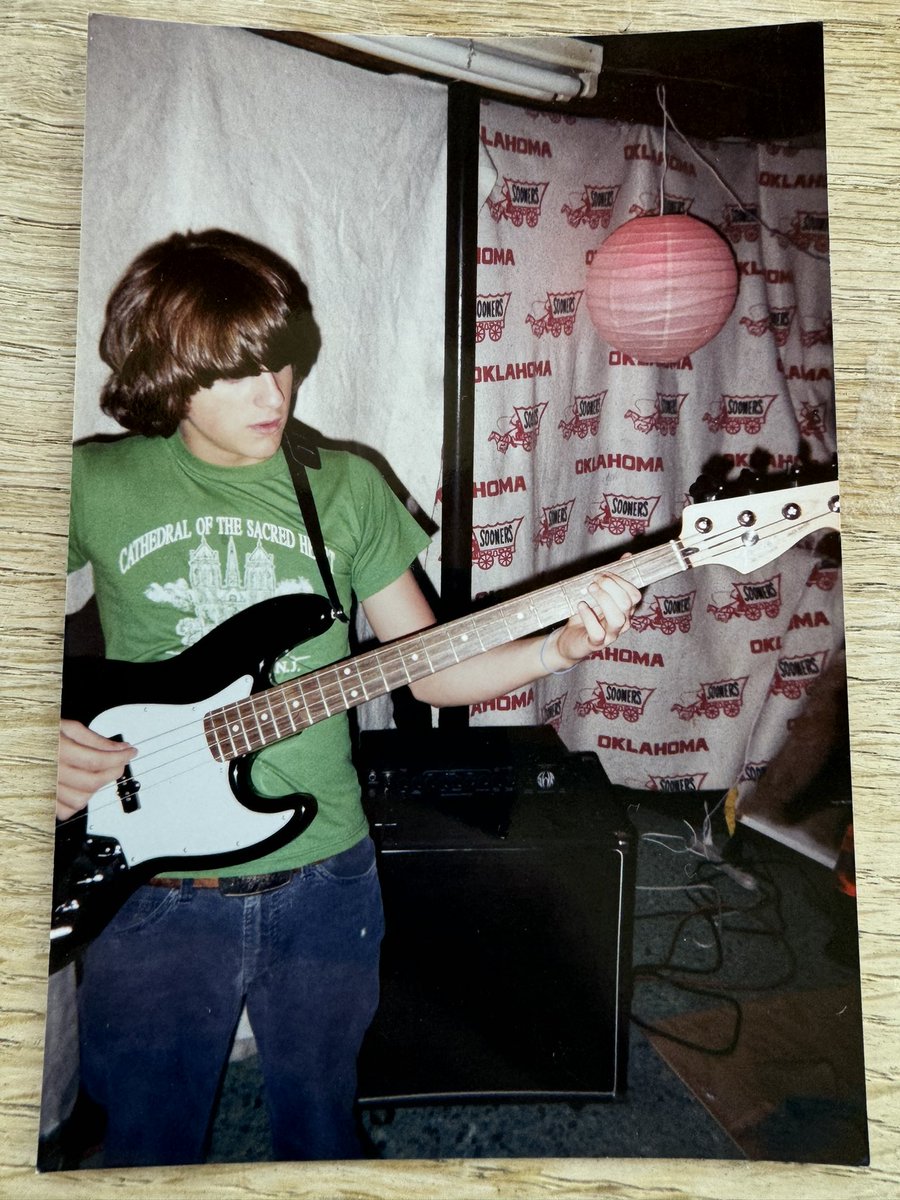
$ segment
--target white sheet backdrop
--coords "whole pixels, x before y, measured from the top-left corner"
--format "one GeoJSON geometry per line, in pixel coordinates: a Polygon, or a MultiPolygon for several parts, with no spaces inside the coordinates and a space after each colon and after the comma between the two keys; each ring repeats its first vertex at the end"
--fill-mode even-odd
{"type": "Polygon", "coordinates": [[[297,415],[329,437],[356,440],[381,452],[414,497],[432,496],[438,483],[442,418],[446,89],[406,76],[384,77],[259,37],[245,30],[95,16],[90,22],[75,417],[75,438],[116,428],[99,413],[96,399],[106,371],[96,352],[107,295],[129,260],[150,242],[175,231],[219,225],[261,240],[296,264],[308,285],[322,339],[321,353],[299,396],[297,415]]]}

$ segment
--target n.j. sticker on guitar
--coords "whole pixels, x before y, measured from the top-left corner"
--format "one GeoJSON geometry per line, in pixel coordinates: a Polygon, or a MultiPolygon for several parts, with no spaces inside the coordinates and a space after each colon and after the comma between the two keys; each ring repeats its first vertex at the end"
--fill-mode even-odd
{"type": "MultiPolygon", "coordinates": [[[[315,797],[300,793],[273,799],[258,796],[249,782],[253,755],[269,744],[298,734],[315,723],[501,644],[565,620],[575,611],[596,569],[440,626],[435,626],[272,687],[272,666],[289,648],[321,633],[333,619],[328,600],[307,594],[277,597],[240,612],[174,659],[146,664],[94,659],[69,659],[64,670],[63,716],[80,720],[105,737],[125,739],[140,751],[120,780],[95,792],[86,810],[57,825],[51,931],[51,969],[66,963],[78,947],[97,934],[136,886],[162,870],[202,869],[250,860],[297,837],[316,816],[315,797]]],[[[747,574],[819,529],[839,529],[839,489],[831,481],[688,506],[678,538],[615,563],[615,571],[640,588],[706,564],[726,565],[747,574]]]]}

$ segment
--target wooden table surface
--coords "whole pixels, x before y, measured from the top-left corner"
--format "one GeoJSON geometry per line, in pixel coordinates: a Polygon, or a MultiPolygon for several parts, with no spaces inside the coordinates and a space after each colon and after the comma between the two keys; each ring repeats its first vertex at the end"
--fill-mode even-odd
{"type": "MultiPolygon", "coordinates": [[[[837,400],[844,518],[844,554],[862,963],[872,1164],[869,1168],[642,1160],[481,1160],[348,1166],[283,1164],[36,1175],[34,1171],[45,1000],[45,925],[50,872],[74,359],[87,9],[82,0],[6,0],[0,22],[0,403],[2,407],[0,609],[2,632],[0,819],[6,852],[0,887],[3,905],[0,945],[0,1198],[61,1197],[332,1197],[634,1197],[642,1200],[817,1197],[892,1198],[900,1195],[898,1148],[898,906],[897,603],[892,597],[898,493],[898,342],[897,221],[900,184],[900,21],[896,0],[807,0],[750,6],[735,0],[601,4],[544,0],[368,0],[307,0],[301,5],[263,0],[145,0],[106,0],[101,11],[127,16],[226,24],[382,33],[620,33],[713,28],[807,20],[824,21],[837,400]]],[[[747,62],[748,75],[765,65],[747,62]]]]}

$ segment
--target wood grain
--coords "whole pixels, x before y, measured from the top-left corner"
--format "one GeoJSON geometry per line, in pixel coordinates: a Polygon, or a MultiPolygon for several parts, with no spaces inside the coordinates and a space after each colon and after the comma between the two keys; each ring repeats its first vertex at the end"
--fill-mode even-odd
{"type": "MultiPolygon", "coordinates": [[[[37,1137],[45,988],[44,932],[50,872],[55,750],[63,603],[88,7],[77,0],[7,0],[0,24],[0,261],[2,473],[0,599],[2,638],[0,817],[7,858],[0,885],[4,916],[0,968],[2,985],[0,1197],[77,1196],[300,1197],[638,1197],[642,1200],[829,1197],[888,1198],[900,1194],[896,1082],[900,1074],[897,1010],[898,825],[893,810],[897,787],[897,605],[893,595],[898,464],[898,375],[897,193],[900,180],[900,25],[894,0],[744,4],[736,0],[695,0],[693,6],[658,0],[609,6],[575,0],[564,6],[555,2],[378,0],[296,5],[258,0],[194,0],[190,19],[217,24],[378,32],[641,32],[817,20],[825,23],[831,223],[839,433],[845,517],[845,580],[872,1166],[866,1168],[721,1163],[686,1160],[537,1160],[232,1167],[36,1176],[33,1169],[37,1137]]],[[[185,19],[178,0],[105,0],[102,11],[132,17],[185,19]]],[[[747,74],[765,70],[765,63],[747,62],[747,74]]]]}

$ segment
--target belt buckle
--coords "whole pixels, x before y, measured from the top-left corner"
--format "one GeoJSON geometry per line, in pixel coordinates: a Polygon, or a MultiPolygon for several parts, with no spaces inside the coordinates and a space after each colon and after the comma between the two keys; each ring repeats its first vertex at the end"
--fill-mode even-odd
{"type": "Polygon", "coordinates": [[[268,874],[230,877],[219,878],[218,889],[222,895],[239,897],[261,894],[275,890],[284,886],[291,880],[292,871],[282,871],[268,874]]]}

